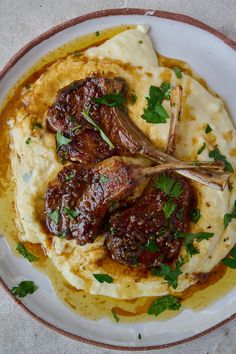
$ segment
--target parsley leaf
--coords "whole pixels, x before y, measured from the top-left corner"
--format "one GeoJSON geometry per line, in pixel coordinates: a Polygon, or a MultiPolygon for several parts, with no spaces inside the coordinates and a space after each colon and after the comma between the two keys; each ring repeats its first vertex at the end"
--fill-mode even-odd
{"type": "Polygon", "coordinates": [[[190,220],[195,223],[197,223],[199,220],[201,216],[200,209],[198,208],[193,208],[190,213],[190,220]]]}
{"type": "Polygon", "coordinates": [[[181,305],[178,299],[175,297],[171,295],[166,295],[162,297],[155,299],[150,306],[147,312],[148,314],[157,316],[158,315],[166,310],[180,310],[178,309],[182,306],[181,305]]]}
{"type": "Polygon", "coordinates": [[[169,117],[168,114],[162,105],[162,103],[165,98],[165,93],[161,88],[154,86],[150,86],[149,93],[149,97],[146,97],[146,98],[148,105],[144,110],[144,111],[141,117],[147,122],[150,123],[156,123],[154,124],[162,123],[166,123],[166,119],[169,117]]]}
{"type": "Polygon", "coordinates": [[[106,274],[102,274],[102,273],[100,274],[93,274],[94,278],[101,283],[105,283],[104,282],[111,284],[109,283],[113,283],[113,278],[110,276],[106,274]]]}
{"type": "Polygon", "coordinates": [[[161,86],[160,87],[164,94],[164,99],[169,100],[170,100],[171,92],[171,84],[169,82],[165,81],[161,84],[161,86]]]}
{"type": "Polygon", "coordinates": [[[28,139],[24,142],[28,145],[29,145],[31,141],[31,137],[27,138],[28,139]]]}
{"type": "Polygon", "coordinates": [[[182,79],[182,73],[180,68],[178,67],[173,67],[172,69],[175,73],[176,77],[180,79],[181,77],[182,79]]]}
{"type": "Polygon", "coordinates": [[[235,247],[231,250],[230,255],[230,257],[227,257],[222,260],[222,263],[231,268],[236,269],[236,247],[235,247]]]}
{"type": "Polygon", "coordinates": [[[33,262],[38,260],[38,258],[28,251],[22,243],[17,243],[16,248],[15,248],[23,257],[28,259],[29,262],[33,262]]]}
{"type": "Polygon", "coordinates": [[[174,197],[178,198],[180,196],[182,189],[181,183],[171,178],[166,175],[163,174],[159,176],[158,180],[155,181],[155,187],[161,189],[166,195],[170,197],[174,197]]]}
{"type": "Polygon", "coordinates": [[[198,249],[193,245],[193,242],[189,242],[185,243],[186,250],[190,257],[192,257],[194,255],[199,253],[198,249]]]}
{"type": "Polygon", "coordinates": [[[230,162],[228,162],[225,156],[221,154],[218,148],[216,146],[215,149],[209,152],[209,157],[214,159],[214,161],[223,161],[224,163],[224,170],[227,172],[232,172],[233,174],[234,170],[230,162]]]}
{"type": "Polygon", "coordinates": [[[154,268],[151,269],[151,271],[152,275],[161,276],[163,276],[166,281],[175,289],[177,288],[178,284],[178,278],[181,273],[182,275],[182,271],[180,269],[184,262],[183,258],[182,258],[176,262],[175,267],[176,268],[172,268],[168,265],[163,263],[160,264],[160,269],[154,268]]]}
{"type": "Polygon", "coordinates": [[[55,224],[57,225],[59,221],[59,213],[60,215],[59,210],[59,208],[57,208],[52,212],[48,212],[47,214],[50,219],[51,217],[51,219],[54,223],[55,224]]]}
{"type": "Polygon", "coordinates": [[[96,36],[99,36],[100,34],[99,30],[98,32],[97,30],[95,33],[96,36]]]}
{"type": "Polygon", "coordinates": [[[99,177],[99,181],[102,183],[106,183],[110,180],[109,179],[108,177],[104,175],[100,175],[99,177]]]}
{"type": "Polygon", "coordinates": [[[76,172],[74,170],[70,175],[65,177],[65,181],[69,181],[75,177],[76,176],[76,172]]]}
{"type": "Polygon", "coordinates": [[[235,199],[234,206],[232,212],[233,213],[228,213],[224,215],[224,227],[226,228],[232,220],[234,218],[236,218],[236,201],[235,199]]]}
{"type": "Polygon", "coordinates": [[[205,141],[202,146],[201,146],[197,152],[198,156],[200,154],[205,150],[206,146],[205,141]]]}
{"type": "Polygon", "coordinates": [[[97,124],[90,116],[88,111],[82,110],[82,112],[81,112],[84,118],[98,130],[102,139],[109,145],[110,149],[114,149],[115,147],[108,137],[103,131],[97,124]]]}
{"type": "Polygon", "coordinates": [[[160,116],[163,121],[167,119],[166,118],[170,117],[169,116],[168,114],[162,105],[156,105],[155,108],[155,112],[160,116]]]}
{"type": "Polygon", "coordinates": [[[205,130],[205,133],[208,134],[212,131],[212,129],[208,123],[207,126],[205,130]]]}
{"type": "Polygon", "coordinates": [[[57,148],[59,149],[61,146],[69,144],[72,140],[72,139],[65,137],[62,132],[57,131],[56,136],[57,148]]]}
{"type": "Polygon", "coordinates": [[[78,211],[74,209],[70,209],[69,207],[64,207],[63,210],[68,217],[72,220],[76,218],[78,215],[78,211]]]}
{"type": "Polygon", "coordinates": [[[36,122],[34,123],[33,124],[33,130],[34,128],[38,128],[42,129],[43,127],[41,123],[37,122],[36,122]]]}
{"type": "Polygon", "coordinates": [[[111,310],[111,311],[114,318],[116,322],[119,322],[119,318],[114,309],[111,310]]]}
{"type": "Polygon", "coordinates": [[[146,249],[152,253],[155,253],[159,251],[159,249],[156,243],[156,240],[153,238],[149,238],[149,239],[146,245],[145,246],[146,249]]]}
{"type": "Polygon", "coordinates": [[[21,281],[23,282],[19,283],[17,287],[13,287],[11,290],[12,294],[19,297],[24,297],[29,294],[33,294],[38,288],[38,286],[32,281],[21,281]]]}
{"type": "Polygon", "coordinates": [[[186,248],[186,250],[190,256],[191,257],[194,255],[199,253],[199,252],[195,246],[194,247],[193,242],[195,239],[198,243],[199,242],[204,239],[208,240],[210,238],[214,236],[214,233],[202,232],[196,233],[190,234],[192,233],[183,233],[177,232],[176,235],[176,237],[184,238],[184,244],[186,248]]]}
{"type": "Polygon", "coordinates": [[[138,337],[139,338],[137,339],[142,340],[141,334],[139,332],[138,337]]]}
{"type": "Polygon", "coordinates": [[[139,40],[138,43],[141,44],[144,42],[141,40],[139,40]]]}
{"type": "Polygon", "coordinates": [[[134,90],[132,90],[130,98],[130,102],[132,106],[133,105],[135,104],[137,100],[137,96],[134,90]]]}
{"type": "Polygon", "coordinates": [[[97,98],[93,98],[93,100],[96,104],[101,105],[103,104],[104,105],[111,107],[117,107],[123,110],[124,108],[125,98],[123,94],[119,92],[120,93],[112,94],[106,94],[102,96],[97,98]]]}
{"type": "Polygon", "coordinates": [[[163,211],[165,215],[166,218],[168,219],[175,210],[176,208],[176,204],[171,200],[170,200],[166,202],[163,207],[163,211]]]}

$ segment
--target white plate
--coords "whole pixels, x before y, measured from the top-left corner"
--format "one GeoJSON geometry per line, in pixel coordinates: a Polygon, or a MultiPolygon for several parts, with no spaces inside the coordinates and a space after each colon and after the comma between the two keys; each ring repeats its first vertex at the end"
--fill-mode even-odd
{"type": "MultiPolygon", "coordinates": [[[[0,73],[1,83],[0,102],[15,82],[40,58],[52,50],[78,36],[106,28],[123,24],[148,24],[151,28],[151,36],[156,49],[164,55],[185,60],[207,81],[210,86],[224,98],[227,103],[232,116],[236,119],[235,91],[236,87],[236,43],[205,25],[185,16],[160,12],[146,12],[146,10],[109,10],[80,17],[58,26],[37,38],[17,53],[0,73]]],[[[151,321],[144,324],[120,324],[112,323],[107,319],[92,321],[79,316],[64,305],[57,297],[50,282],[46,276],[36,270],[24,259],[13,256],[4,238],[0,238],[0,273],[4,288],[10,288],[24,279],[33,279],[39,286],[39,290],[34,294],[23,299],[18,302],[40,320],[62,333],[94,344],[121,349],[142,349],[166,347],[197,337],[210,329],[235,316],[236,310],[236,288],[224,297],[203,310],[197,312],[187,309],[175,317],[165,322],[151,321]],[[138,338],[138,333],[142,333],[142,342],[138,338]]]]}

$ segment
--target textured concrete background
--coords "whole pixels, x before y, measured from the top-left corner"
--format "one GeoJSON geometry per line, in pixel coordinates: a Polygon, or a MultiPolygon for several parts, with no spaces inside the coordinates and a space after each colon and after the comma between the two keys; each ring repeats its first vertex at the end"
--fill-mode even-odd
{"type": "MultiPolygon", "coordinates": [[[[42,32],[63,21],[89,12],[108,8],[131,7],[142,7],[182,13],[196,18],[219,30],[236,41],[236,0],[130,0],[126,1],[104,0],[0,0],[0,68],[4,65],[14,53],[26,43],[42,32]]],[[[87,354],[116,353],[112,351],[89,346],[62,336],[36,322],[25,313],[0,289],[0,354],[23,354],[71,353],[87,354]]],[[[186,344],[160,351],[157,353],[172,354],[232,354],[236,352],[236,321],[233,321],[210,334],[202,338],[186,344]]],[[[149,351],[150,354],[156,353],[157,351],[149,351]]],[[[128,352],[122,351],[123,354],[128,352]]]]}

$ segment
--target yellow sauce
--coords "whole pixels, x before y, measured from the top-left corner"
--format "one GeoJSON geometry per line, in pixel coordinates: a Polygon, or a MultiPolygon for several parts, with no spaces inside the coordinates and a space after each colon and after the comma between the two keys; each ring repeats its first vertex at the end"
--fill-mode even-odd
{"type": "MultiPolygon", "coordinates": [[[[103,31],[98,34],[93,33],[74,40],[51,52],[32,67],[16,84],[11,90],[5,100],[0,117],[0,149],[1,153],[0,176],[0,234],[6,238],[15,256],[19,256],[15,250],[16,243],[19,242],[19,231],[16,226],[15,222],[17,218],[16,212],[14,206],[14,183],[11,178],[9,138],[7,121],[15,109],[20,103],[20,92],[22,88],[34,82],[46,69],[48,65],[60,58],[64,57],[69,53],[85,49],[92,45],[97,45],[117,34],[134,26],[122,26],[103,31]]],[[[24,243],[25,247],[40,259],[32,265],[46,274],[50,279],[54,287],[57,294],[64,304],[81,315],[88,318],[96,320],[103,317],[112,317],[112,310],[114,310],[122,322],[139,322],[147,321],[154,318],[147,314],[147,310],[154,298],[150,297],[146,297],[129,300],[120,300],[107,297],[90,295],[82,290],[78,290],[68,284],[61,274],[47,257],[46,257],[42,248],[39,244],[24,243]]],[[[184,293],[179,295],[182,300],[182,309],[186,308],[190,308],[196,311],[203,309],[232,290],[236,285],[235,271],[220,265],[216,269],[197,285],[189,289],[184,293]]],[[[171,67],[178,66],[186,73],[192,76],[196,79],[205,87],[209,90],[208,86],[203,79],[199,78],[185,62],[165,57],[158,54],[159,62],[161,66],[171,67]]],[[[167,311],[157,317],[157,320],[165,320],[175,315],[176,312],[167,311]]],[[[168,71],[163,73],[162,81],[168,81],[168,71]]],[[[190,110],[188,113],[188,119],[192,119],[190,110]]]]}

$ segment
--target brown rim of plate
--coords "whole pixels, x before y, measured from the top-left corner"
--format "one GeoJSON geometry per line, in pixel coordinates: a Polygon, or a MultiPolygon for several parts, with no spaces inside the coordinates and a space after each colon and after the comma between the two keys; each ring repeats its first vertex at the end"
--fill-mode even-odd
{"type": "MultiPolygon", "coordinates": [[[[29,51],[40,43],[59,32],[63,31],[65,29],[86,21],[91,19],[109,16],[122,15],[143,15],[159,17],[185,23],[197,27],[210,33],[222,40],[227,45],[236,51],[236,42],[213,28],[191,17],[184,15],[170,12],[147,9],[123,8],[121,9],[110,9],[89,13],[72,19],[55,26],[35,38],[20,49],[7,63],[0,72],[0,79],[2,79],[13,66],[29,51]]],[[[129,347],[112,345],[87,339],[74,334],[70,333],[51,324],[36,315],[30,310],[17,298],[13,295],[6,284],[0,277],[0,284],[19,306],[35,319],[41,323],[61,334],[71,338],[85,343],[110,349],[136,351],[144,350],[163,349],[182,344],[191,341],[209,333],[230,321],[236,318],[236,313],[212,327],[196,335],[177,341],[165,344],[150,346],[129,347]]]]}

